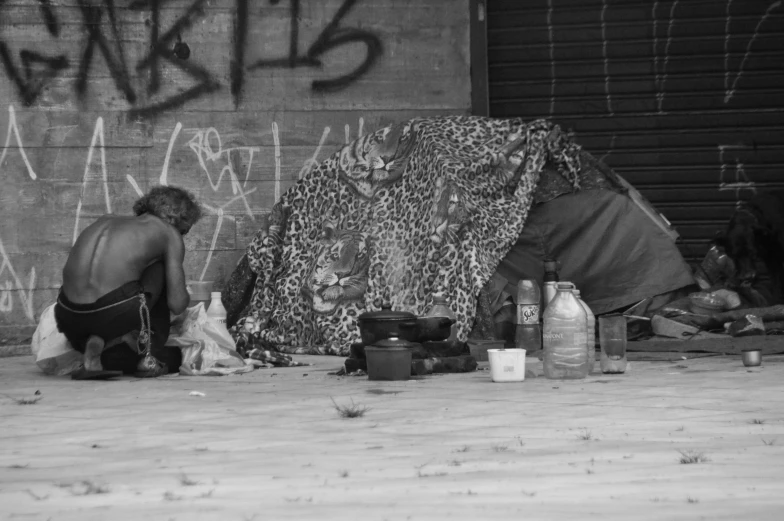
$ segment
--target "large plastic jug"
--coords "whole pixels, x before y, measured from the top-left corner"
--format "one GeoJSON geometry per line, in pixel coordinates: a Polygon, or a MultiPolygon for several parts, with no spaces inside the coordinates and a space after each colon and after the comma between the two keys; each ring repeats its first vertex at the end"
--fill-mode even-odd
{"type": "Polygon", "coordinates": [[[567,282],[559,282],[557,286],[557,293],[546,309],[543,319],[544,324],[543,341],[544,361],[543,365],[545,377],[552,379],[576,379],[585,378],[589,373],[589,366],[586,346],[587,340],[586,328],[587,324],[587,315],[573,293],[574,285],[567,282]]]}
{"type": "Polygon", "coordinates": [[[587,337],[587,350],[589,369],[589,373],[592,372],[595,367],[596,353],[596,318],[592,311],[585,301],[581,300],[581,290],[575,289],[573,293],[585,311],[587,316],[587,325],[586,329],[587,337]]]}

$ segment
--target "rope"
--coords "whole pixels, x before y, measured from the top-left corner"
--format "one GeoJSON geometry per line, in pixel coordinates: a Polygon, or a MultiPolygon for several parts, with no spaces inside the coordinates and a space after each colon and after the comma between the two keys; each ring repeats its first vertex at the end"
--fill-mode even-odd
{"type": "Polygon", "coordinates": [[[144,293],[139,294],[140,300],[140,306],[139,311],[141,328],[138,339],[138,345],[145,344],[145,348],[143,352],[139,350],[139,354],[143,354],[147,355],[151,353],[151,337],[152,333],[151,328],[150,312],[146,302],[146,297],[144,293]]]}

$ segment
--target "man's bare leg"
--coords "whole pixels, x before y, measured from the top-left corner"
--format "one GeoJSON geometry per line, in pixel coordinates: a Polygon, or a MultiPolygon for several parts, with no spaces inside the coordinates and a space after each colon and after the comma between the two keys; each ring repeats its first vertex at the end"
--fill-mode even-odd
{"type": "Polygon", "coordinates": [[[86,343],[83,361],[84,367],[87,371],[102,371],[101,356],[105,346],[104,340],[97,336],[93,335],[88,338],[86,343]]]}

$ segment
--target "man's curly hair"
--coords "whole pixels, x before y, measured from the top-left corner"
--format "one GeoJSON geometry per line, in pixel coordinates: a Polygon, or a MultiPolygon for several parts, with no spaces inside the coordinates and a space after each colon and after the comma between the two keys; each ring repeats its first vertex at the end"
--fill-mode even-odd
{"type": "Polygon", "coordinates": [[[193,194],[184,189],[172,186],[156,186],[134,203],[133,210],[136,215],[148,214],[153,215],[171,224],[182,233],[186,233],[202,216],[202,211],[193,194]]]}

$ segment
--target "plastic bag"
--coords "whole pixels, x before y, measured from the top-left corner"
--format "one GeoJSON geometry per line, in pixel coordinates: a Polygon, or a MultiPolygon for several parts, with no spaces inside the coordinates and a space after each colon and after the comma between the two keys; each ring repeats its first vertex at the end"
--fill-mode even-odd
{"type": "Polygon", "coordinates": [[[256,367],[246,363],[242,357],[237,353],[235,343],[225,326],[207,315],[202,302],[184,312],[182,323],[178,327],[175,326],[167,341],[166,345],[180,347],[182,351],[182,364],[180,368],[180,375],[221,375],[242,373],[251,371],[256,367]]]}
{"type": "Polygon", "coordinates": [[[45,374],[60,376],[68,375],[83,366],[83,355],[72,348],[65,336],[58,330],[54,314],[55,304],[51,304],[42,313],[37,327],[32,338],[31,349],[37,365],[45,374]]]}

